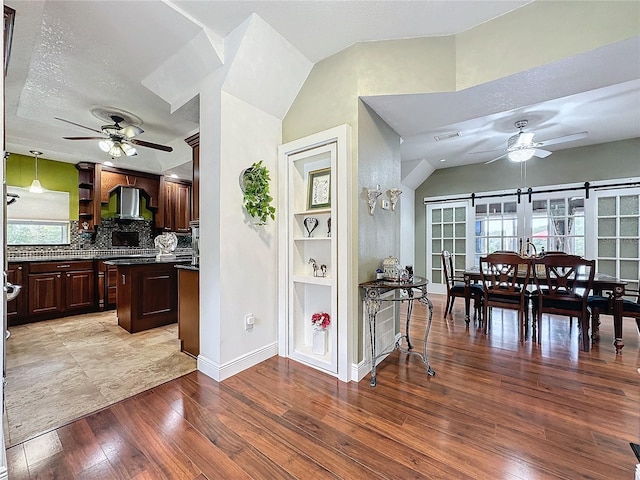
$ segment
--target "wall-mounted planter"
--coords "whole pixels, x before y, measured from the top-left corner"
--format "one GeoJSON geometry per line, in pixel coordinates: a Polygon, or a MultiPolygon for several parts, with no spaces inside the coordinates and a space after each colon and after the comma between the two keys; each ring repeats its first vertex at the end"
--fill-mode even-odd
{"type": "Polygon", "coordinates": [[[262,160],[255,163],[250,167],[242,171],[240,175],[240,187],[243,193],[243,204],[247,211],[253,218],[257,220],[256,225],[265,225],[269,218],[275,221],[275,207],[271,206],[273,199],[270,194],[269,186],[270,178],[267,168],[262,165],[262,160]]]}

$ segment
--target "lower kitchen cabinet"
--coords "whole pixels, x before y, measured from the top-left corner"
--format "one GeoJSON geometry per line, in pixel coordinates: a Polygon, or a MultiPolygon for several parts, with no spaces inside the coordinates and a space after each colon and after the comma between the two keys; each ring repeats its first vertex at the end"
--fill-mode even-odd
{"type": "Polygon", "coordinates": [[[28,305],[28,321],[88,311],[95,309],[96,303],[96,277],[92,259],[87,261],[49,262],[36,262],[29,264],[28,269],[27,291],[20,294],[26,294],[28,305]]]}
{"type": "Polygon", "coordinates": [[[27,313],[26,294],[27,286],[23,284],[26,278],[25,273],[25,264],[10,262],[8,265],[6,272],[7,276],[7,282],[17,286],[21,286],[22,290],[14,300],[8,301],[6,306],[8,325],[16,324],[24,319],[27,313]]]}
{"type": "Polygon", "coordinates": [[[116,261],[118,270],[117,299],[117,307],[118,325],[131,333],[137,332],[177,322],[178,318],[177,272],[173,262],[141,263],[124,260],[116,261]]]}
{"type": "Polygon", "coordinates": [[[184,266],[178,266],[178,334],[182,351],[191,355],[197,357],[199,353],[199,272],[196,267],[184,266]]]}
{"type": "Polygon", "coordinates": [[[112,265],[107,265],[102,259],[98,263],[98,306],[100,310],[106,310],[115,308],[117,299],[117,267],[112,265]]]}

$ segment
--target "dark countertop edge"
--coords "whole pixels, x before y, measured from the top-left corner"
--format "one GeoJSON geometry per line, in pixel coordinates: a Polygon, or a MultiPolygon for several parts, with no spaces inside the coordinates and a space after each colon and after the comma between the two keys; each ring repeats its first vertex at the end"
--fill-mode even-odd
{"type": "Polygon", "coordinates": [[[125,258],[114,260],[108,260],[104,262],[106,265],[121,266],[147,265],[156,264],[175,264],[179,263],[186,264],[186,263],[190,264],[191,260],[191,257],[183,256],[178,256],[172,259],[163,259],[159,260],[155,257],[137,258],[125,258]]]}
{"type": "MultiPolygon", "coordinates": [[[[155,258],[157,254],[119,254],[115,252],[112,254],[99,254],[97,255],[89,253],[85,255],[69,256],[62,255],[58,256],[53,255],[49,257],[34,257],[12,258],[7,259],[7,263],[22,263],[51,262],[60,261],[64,262],[71,261],[101,260],[140,259],[155,258]]],[[[191,257],[187,254],[178,254],[176,257],[181,258],[191,257]]]]}
{"type": "Polygon", "coordinates": [[[175,268],[180,269],[194,271],[199,272],[199,267],[198,265],[184,264],[177,264],[176,263],[175,268]]]}

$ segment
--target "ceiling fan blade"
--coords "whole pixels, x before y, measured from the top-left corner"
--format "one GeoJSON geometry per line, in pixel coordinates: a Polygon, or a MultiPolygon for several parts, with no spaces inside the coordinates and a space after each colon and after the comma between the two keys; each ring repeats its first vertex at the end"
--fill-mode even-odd
{"type": "Polygon", "coordinates": [[[129,125],[124,127],[119,130],[119,133],[128,139],[130,139],[134,137],[143,133],[144,133],[144,130],[137,126],[131,125],[129,125]]]}
{"type": "Polygon", "coordinates": [[[132,144],[144,147],[151,148],[167,152],[172,152],[173,148],[169,146],[162,145],[144,141],[137,139],[128,139],[127,141],[131,143],[132,144]]]}
{"type": "Polygon", "coordinates": [[[57,117],[53,117],[56,119],[73,125],[89,130],[90,130],[97,133],[103,133],[99,130],[93,129],[93,128],[82,125],[74,122],[57,117]]]}
{"type": "Polygon", "coordinates": [[[535,149],[534,156],[538,157],[539,158],[545,158],[552,154],[552,152],[540,149],[535,149]]]}
{"type": "Polygon", "coordinates": [[[584,132],[580,132],[564,136],[554,138],[544,141],[539,142],[538,146],[546,146],[553,145],[561,143],[573,141],[585,138],[589,135],[587,131],[582,131],[584,132]]]}
{"type": "Polygon", "coordinates": [[[481,154],[497,152],[505,152],[507,151],[503,148],[499,149],[496,149],[484,151],[480,151],[468,152],[468,154],[481,154]]]}
{"type": "Polygon", "coordinates": [[[506,156],[507,155],[506,153],[484,163],[486,164],[490,164],[506,156]]]}
{"type": "Polygon", "coordinates": [[[105,140],[105,137],[62,137],[63,139],[74,140],[105,140]]]}

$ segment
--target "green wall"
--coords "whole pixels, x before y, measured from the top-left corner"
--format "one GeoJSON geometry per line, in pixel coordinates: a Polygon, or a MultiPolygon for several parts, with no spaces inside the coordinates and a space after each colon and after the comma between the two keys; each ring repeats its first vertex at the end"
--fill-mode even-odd
{"type": "MultiPolygon", "coordinates": [[[[78,176],[78,171],[73,164],[38,158],[38,178],[43,188],[54,191],[69,192],[70,214],[70,220],[78,220],[79,205],[78,176]]],[[[7,185],[22,187],[29,187],[35,176],[35,157],[11,153],[6,161],[6,181],[7,185]]]]}
{"type": "Polygon", "coordinates": [[[542,159],[535,157],[525,163],[526,169],[526,181],[519,165],[504,159],[488,165],[484,163],[436,170],[415,192],[415,270],[417,274],[424,275],[426,271],[426,227],[424,197],[455,196],[498,190],[513,190],[524,187],[532,187],[632,177],[640,177],[640,138],[556,151],[549,157],[542,159]]]}

